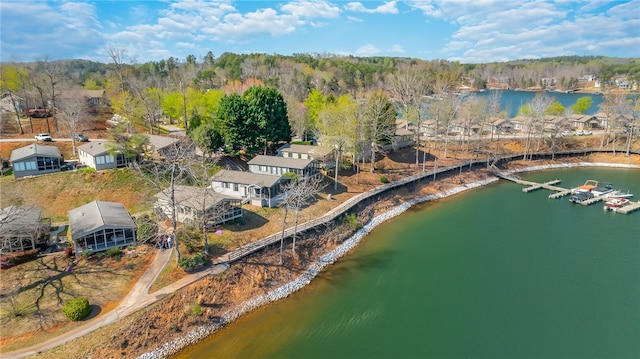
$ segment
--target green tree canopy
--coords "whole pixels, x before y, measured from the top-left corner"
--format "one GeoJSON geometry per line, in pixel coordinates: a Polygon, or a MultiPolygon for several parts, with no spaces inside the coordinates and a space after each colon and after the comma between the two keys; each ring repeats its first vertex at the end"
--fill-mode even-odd
{"type": "Polygon", "coordinates": [[[224,146],[225,140],[221,133],[211,124],[204,124],[196,128],[191,132],[191,136],[193,140],[200,149],[205,153],[210,154],[216,152],[220,148],[224,146]]]}
{"type": "Polygon", "coordinates": [[[585,97],[580,97],[576,102],[571,108],[574,114],[582,114],[585,112],[591,107],[592,103],[592,98],[588,96],[583,96],[585,97]]]}
{"type": "Polygon", "coordinates": [[[557,101],[555,101],[549,106],[545,112],[546,115],[553,115],[558,116],[562,115],[566,113],[566,109],[562,104],[557,101]]]}
{"type": "Polygon", "coordinates": [[[253,118],[252,121],[258,125],[258,130],[259,136],[257,140],[264,143],[265,147],[270,144],[281,142],[289,142],[291,139],[291,129],[288,118],[286,103],[283,96],[275,89],[266,87],[256,86],[252,86],[244,93],[243,98],[246,102],[249,108],[250,114],[253,118]]]}

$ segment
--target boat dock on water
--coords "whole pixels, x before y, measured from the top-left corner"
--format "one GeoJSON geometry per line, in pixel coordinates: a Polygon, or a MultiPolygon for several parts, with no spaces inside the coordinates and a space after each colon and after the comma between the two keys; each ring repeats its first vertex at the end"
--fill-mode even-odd
{"type": "MultiPolygon", "coordinates": [[[[505,179],[518,184],[528,186],[521,190],[526,193],[541,189],[545,189],[555,192],[549,195],[549,199],[557,199],[571,194],[570,202],[586,206],[602,201],[606,201],[615,195],[616,191],[614,191],[609,187],[605,190],[598,190],[598,182],[590,183],[591,180],[584,185],[576,188],[564,188],[557,185],[562,181],[557,179],[542,183],[524,180],[516,177],[504,174],[494,168],[494,173],[500,178],[505,179]],[[592,185],[593,188],[588,189],[584,188],[587,185],[592,185]],[[590,193],[594,188],[596,191],[590,193]]],[[[640,201],[633,202],[615,211],[617,213],[627,214],[640,209],[640,201]]],[[[624,197],[631,196],[628,192],[624,197]]]]}

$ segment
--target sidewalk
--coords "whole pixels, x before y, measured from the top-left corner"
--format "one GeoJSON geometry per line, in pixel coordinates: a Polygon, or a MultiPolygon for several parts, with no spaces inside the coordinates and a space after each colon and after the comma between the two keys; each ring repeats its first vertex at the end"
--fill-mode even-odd
{"type": "Polygon", "coordinates": [[[161,272],[171,258],[172,250],[164,250],[157,253],[151,265],[139,280],[134,287],[121,302],[119,306],[114,310],[96,318],[79,327],[59,336],[38,344],[11,352],[1,353],[0,358],[6,359],[20,358],[36,354],[43,351],[53,348],[85,335],[100,328],[113,323],[124,317],[129,315],[158,301],[167,295],[210,274],[218,274],[223,272],[228,269],[228,265],[224,264],[215,265],[205,270],[195,273],[190,274],[150,295],[149,289],[161,272]]]}

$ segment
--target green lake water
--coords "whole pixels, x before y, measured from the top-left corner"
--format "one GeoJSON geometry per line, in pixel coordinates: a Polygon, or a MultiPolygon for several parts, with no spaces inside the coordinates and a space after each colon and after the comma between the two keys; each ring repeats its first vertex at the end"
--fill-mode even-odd
{"type": "MultiPolygon", "coordinates": [[[[177,358],[613,358],[640,358],[640,211],[625,215],[604,211],[602,202],[587,207],[569,203],[567,198],[551,200],[546,189],[524,194],[518,184],[500,182],[441,200],[423,204],[380,226],[364,239],[356,249],[320,274],[309,286],[285,299],[248,314],[202,342],[182,352],[177,358]]],[[[524,178],[537,181],[562,180],[561,186],[574,187],[590,179],[613,182],[615,188],[629,189],[640,199],[640,170],[583,168],[519,174],[524,178]]]]}

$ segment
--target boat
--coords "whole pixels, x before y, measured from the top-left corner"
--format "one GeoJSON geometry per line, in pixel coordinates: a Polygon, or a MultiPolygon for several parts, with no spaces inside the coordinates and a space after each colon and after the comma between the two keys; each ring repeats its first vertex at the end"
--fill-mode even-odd
{"type": "Polygon", "coordinates": [[[572,195],[568,200],[572,203],[580,203],[594,197],[594,194],[590,192],[577,192],[572,195]]]}
{"type": "Polygon", "coordinates": [[[599,181],[595,180],[587,180],[584,184],[575,188],[573,192],[575,193],[584,192],[589,192],[595,188],[599,186],[599,181]]]}
{"type": "Polygon", "coordinates": [[[613,198],[611,198],[605,202],[604,209],[606,210],[617,211],[618,209],[628,205],[631,203],[629,199],[625,198],[611,197],[613,198]]]}
{"type": "Polygon", "coordinates": [[[603,196],[608,194],[614,191],[611,183],[606,183],[602,184],[598,184],[595,188],[591,189],[591,194],[592,192],[595,197],[603,196]]]}
{"type": "Polygon", "coordinates": [[[629,198],[633,197],[633,194],[629,192],[631,191],[625,190],[616,190],[607,194],[606,197],[611,198],[629,198]]]}

